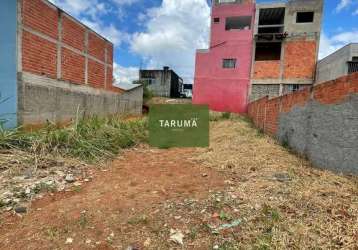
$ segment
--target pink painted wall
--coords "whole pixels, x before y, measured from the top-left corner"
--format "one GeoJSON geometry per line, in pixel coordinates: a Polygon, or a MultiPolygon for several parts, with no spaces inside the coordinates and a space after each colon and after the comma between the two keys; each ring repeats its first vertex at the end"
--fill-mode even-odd
{"type": "Polygon", "coordinates": [[[193,99],[193,104],[208,104],[211,109],[216,111],[242,113],[246,113],[248,101],[247,97],[250,81],[251,60],[252,56],[254,18],[255,4],[229,4],[231,5],[214,6],[212,10],[211,39],[210,44],[211,47],[207,53],[197,52],[196,59],[193,99]],[[252,21],[251,30],[235,30],[225,31],[225,18],[232,16],[252,16],[252,21]],[[237,58],[236,69],[226,69],[222,68],[222,62],[224,58],[237,58]],[[220,24],[213,23],[213,17],[220,17],[220,24]]]}

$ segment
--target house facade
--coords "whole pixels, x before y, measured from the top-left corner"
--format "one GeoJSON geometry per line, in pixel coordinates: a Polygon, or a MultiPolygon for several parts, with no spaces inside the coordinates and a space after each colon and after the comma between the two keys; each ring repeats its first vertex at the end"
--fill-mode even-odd
{"type": "Polygon", "coordinates": [[[324,58],[319,61],[317,65],[316,82],[317,84],[335,79],[345,75],[354,74],[352,73],[358,72],[358,43],[350,43],[324,58]]]}
{"type": "Polygon", "coordinates": [[[285,3],[256,4],[253,0],[214,0],[212,6],[210,45],[209,49],[197,51],[194,83],[193,104],[208,104],[211,110],[240,113],[245,113],[249,102],[265,96],[273,97],[297,90],[314,83],[316,63],[318,56],[318,48],[320,36],[323,0],[292,0],[285,3]]]}
{"type": "Polygon", "coordinates": [[[183,88],[183,79],[176,74],[176,72],[168,67],[163,67],[163,69],[140,70],[139,75],[139,81],[145,83],[147,87],[155,96],[175,98],[179,98],[182,92],[183,88]]]}

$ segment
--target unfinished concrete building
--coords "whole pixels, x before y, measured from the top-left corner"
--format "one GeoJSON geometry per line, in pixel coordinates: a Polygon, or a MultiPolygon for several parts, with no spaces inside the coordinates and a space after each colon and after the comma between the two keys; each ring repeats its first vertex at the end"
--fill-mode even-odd
{"type": "Polygon", "coordinates": [[[140,70],[139,75],[139,81],[144,83],[147,87],[155,96],[175,98],[179,98],[181,94],[183,87],[183,79],[176,74],[174,70],[173,70],[168,67],[163,67],[163,69],[144,70],[140,70]]]}
{"type": "Polygon", "coordinates": [[[122,113],[140,113],[142,106],[142,87],[126,91],[113,86],[113,44],[75,19],[71,16],[48,1],[44,0],[5,0],[0,2],[0,14],[1,18],[0,29],[1,34],[7,34],[0,37],[0,103],[0,119],[6,122],[6,127],[15,127],[21,125],[38,125],[46,122],[65,123],[76,117],[95,115],[101,116],[122,113]]]}
{"type": "Polygon", "coordinates": [[[199,104],[208,104],[211,109],[219,111],[247,112],[247,103],[265,96],[273,97],[298,90],[307,85],[312,85],[314,81],[321,27],[321,22],[323,6],[323,0],[294,0],[276,3],[258,4],[250,0],[215,0],[212,5],[212,15],[210,45],[209,50],[197,50],[193,102],[199,104]]]}
{"type": "Polygon", "coordinates": [[[358,72],[358,43],[351,43],[338,50],[319,61],[317,65],[316,83],[318,84],[324,82],[339,78],[339,77],[357,72],[358,72]]]}
{"type": "Polygon", "coordinates": [[[251,75],[250,101],[255,100],[265,96],[273,97],[301,89],[301,88],[314,83],[315,70],[318,56],[318,49],[320,38],[322,13],[323,7],[323,0],[294,0],[287,3],[267,4],[258,4],[256,10],[254,44],[254,54],[251,75]]]}

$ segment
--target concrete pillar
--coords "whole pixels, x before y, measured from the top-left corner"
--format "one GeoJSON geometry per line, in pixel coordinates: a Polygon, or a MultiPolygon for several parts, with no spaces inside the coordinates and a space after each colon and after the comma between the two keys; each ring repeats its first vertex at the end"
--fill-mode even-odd
{"type": "Polygon", "coordinates": [[[85,34],[85,84],[88,84],[88,53],[89,37],[89,33],[88,29],[86,29],[85,34]]]}

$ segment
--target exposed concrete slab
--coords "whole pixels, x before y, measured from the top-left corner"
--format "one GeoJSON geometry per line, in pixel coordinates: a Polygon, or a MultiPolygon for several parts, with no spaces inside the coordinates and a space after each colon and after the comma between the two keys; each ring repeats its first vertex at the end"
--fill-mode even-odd
{"type": "Polygon", "coordinates": [[[81,118],[83,117],[96,115],[101,117],[110,115],[125,114],[141,114],[142,108],[143,87],[139,87],[127,92],[121,94],[99,89],[95,89],[86,85],[75,85],[63,81],[59,81],[40,76],[35,75],[28,73],[18,73],[19,97],[18,118],[21,125],[28,125],[41,124],[47,121],[58,123],[66,122],[77,117],[81,118]]]}
{"type": "Polygon", "coordinates": [[[295,107],[291,112],[287,113],[281,114],[279,120],[279,129],[277,135],[279,139],[282,143],[286,143],[292,148],[300,153],[308,156],[312,163],[318,167],[323,167],[333,171],[351,174],[358,174],[358,95],[352,95],[342,103],[331,105],[324,105],[316,101],[311,101],[303,107],[295,107]]]}

